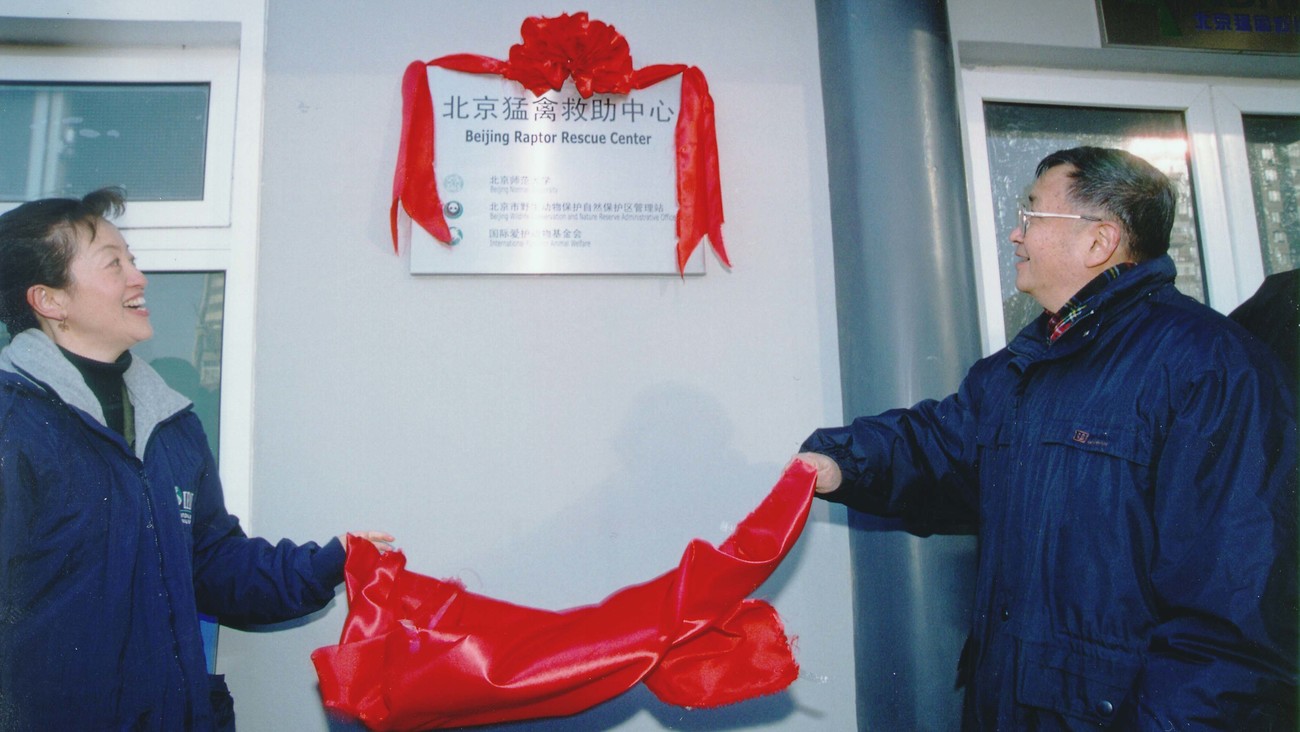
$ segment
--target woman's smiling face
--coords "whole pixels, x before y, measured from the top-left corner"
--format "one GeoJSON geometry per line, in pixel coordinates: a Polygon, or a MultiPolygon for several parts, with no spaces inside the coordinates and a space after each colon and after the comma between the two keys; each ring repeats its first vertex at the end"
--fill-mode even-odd
{"type": "Polygon", "coordinates": [[[81,356],[105,362],[115,361],[124,351],[153,336],[153,331],[144,297],[147,278],[136,266],[134,258],[120,232],[112,223],[101,219],[96,224],[92,239],[89,227],[79,226],[77,251],[69,265],[70,284],[63,292],[66,315],[63,327],[55,328],[55,341],[62,347],[81,356]]]}

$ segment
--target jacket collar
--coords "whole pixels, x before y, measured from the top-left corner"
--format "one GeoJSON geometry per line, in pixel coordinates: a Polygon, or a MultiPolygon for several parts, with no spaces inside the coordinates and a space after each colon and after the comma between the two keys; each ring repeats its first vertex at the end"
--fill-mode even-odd
{"type": "Polygon", "coordinates": [[[1091,343],[1106,326],[1152,292],[1173,283],[1178,272],[1172,260],[1167,254],[1158,258],[1141,263],[1123,272],[1098,293],[1091,302],[1094,312],[1087,320],[1073,327],[1049,348],[1047,325],[1050,315],[1045,313],[1024,327],[1008,346],[1008,350],[1017,356],[1016,363],[1022,368],[1037,360],[1052,360],[1070,355],[1091,343]]]}
{"type": "MultiPolygon", "coordinates": [[[[57,397],[65,403],[88,415],[97,423],[107,428],[101,405],[76,368],[67,360],[48,336],[38,329],[29,329],[17,335],[0,353],[0,370],[16,374],[29,383],[57,397]]],[[[141,457],[152,433],[160,423],[190,406],[190,401],[169,387],[157,373],[140,358],[133,358],[123,377],[135,413],[136,453],[141,457]]]]}

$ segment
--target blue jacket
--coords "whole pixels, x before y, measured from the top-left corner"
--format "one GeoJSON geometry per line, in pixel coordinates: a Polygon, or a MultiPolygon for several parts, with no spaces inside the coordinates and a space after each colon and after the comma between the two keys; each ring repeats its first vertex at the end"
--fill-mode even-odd
{"type": "Polygon", "coordinates": [[[104,425],[101,407],[76,370],[40,330],[20,333],[0,355],[0,730],[204,730],[212,727],[207,675],[198,617],[200,610],[231,623],[265,623],[301,616],[328,604],[341,577],[345,551],[336,539],[324,548],[248,538],[224,506],[217,470],[200,423],[185,399],[167,387],[150,367],[136,358],[124,376],[135,414],[136,450],[104,425]]]}
{"type": "Polygon", "coordinates": [[[1239,327],[1173,289],[1173,262],[1165,257],[1129,269],[1099,295],[1095,312],[1048,346],[1043,317],[1023,330],[1007,348],[974,364],[956,395],[813,433],[803,448],[833,457],[844,472],[845,484],[825,497],[874,514],[905,519],[922,534],[963,524],[979,526],[979,566],[971,634],[962,662],[966,688],[965,728],[981,730],[1128,729],[1288,729],[1296,679],[1296,409],[1274,357],[1239,327]]]}

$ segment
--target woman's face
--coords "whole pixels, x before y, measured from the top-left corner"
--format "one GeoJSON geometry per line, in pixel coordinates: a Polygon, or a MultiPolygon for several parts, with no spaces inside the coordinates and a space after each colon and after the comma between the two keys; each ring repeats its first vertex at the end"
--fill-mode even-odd
{"type": "Polygon", "coordinates": [[[63,292],[66,316],[65,327],[53,327],[54,342],[73,353],[104,362],[112,362],[132,346],[151,337],[153,331],[143,297],[147,279],[135,265],[134,258],[120,232],[112,223],[101,219],[96,226],[93,240],[87,227],[78,227],[78,249],[69,266],[70,284],[63,292]]]}

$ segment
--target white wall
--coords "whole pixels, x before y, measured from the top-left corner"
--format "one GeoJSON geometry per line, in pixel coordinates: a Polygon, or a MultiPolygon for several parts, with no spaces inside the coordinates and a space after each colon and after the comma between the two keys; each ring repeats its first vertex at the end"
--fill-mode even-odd
{"type": "MultiPolygon", "coordinates": [[[[599,601],[613,590],[667,571],[693,536],[719,541],[766,493],[803,437],[815,427],[840,423],[826,156],[813,1],[725,0],[632,3],[598,0],[575,7],[549,2],[451,0],[356,3],[339,0],[274,0],[269,3],[256,338],[252,512],[259,535],[318,539],[350,529],[380,528],[396,533],[414,571],[463,579],[474,592],[556,610],[599,601]],[[400,80],[406,63],[463,51],[505,58],[525,17],[582,10],[615,26],[629,41],[636,66],[684,61],[706,73],[716,104],[730,272],[710,254],[704,277],[414,277],[388,242],[387,213],[400,126],[400,80]]],[[[666,707],[641,688],[583,715],[541,726],[547,729],[852,729],[855,725],[847,533],[842,512],[819,501],[799,546],[758,594],[774,601],[796,643],[803,674],[786,695],[709,712],[666,707]]],[[[343,596],[312,622],[273,632],[222,631],[219,659],[234,691],[241,730],[325,729],[309,653],[336,640],[347,608],[343,596]]]]}

